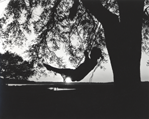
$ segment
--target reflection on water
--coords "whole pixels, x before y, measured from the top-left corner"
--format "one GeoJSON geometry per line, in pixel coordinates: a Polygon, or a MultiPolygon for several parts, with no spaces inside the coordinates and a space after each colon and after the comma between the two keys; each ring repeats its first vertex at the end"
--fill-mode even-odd
{"type": "Polygon", "coordinates": [[[48,88],[49,90],[56,91],[66,91],[73,90],[77,90],[74,88],[61,88],[55,87],[52,87],[48,88]]]}
{"type": "MultiPolygon", "coordinates": [[[[41,84],[43,83],[39,84],[7,84],[7,86],[12,87],[36,87],[40,86],[40,88],[44,87],[49,90],[54,91],[63,91],[76,90],[75,88],[71,88],[59,87],[55,85],[52,83],[45,85],[47,84],[41,84]],[[47,87],[47,85],[48,85],[48,86],[47,87]]],[[[67,85],[66,83],[65,85],[67,85]]],[[[63,83],[63,85],[64,85],[64,84],[63,83]]]]}

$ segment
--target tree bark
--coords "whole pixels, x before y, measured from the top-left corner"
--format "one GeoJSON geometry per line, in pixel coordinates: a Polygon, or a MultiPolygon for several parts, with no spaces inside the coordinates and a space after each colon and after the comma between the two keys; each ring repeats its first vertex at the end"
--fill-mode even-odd
{"type": "Polygon", "coordinates": [[[119,9],[120,13],[120,17],[119,32],[118,40],[120,40],[120,43],[115,45],[115,48],[118,44],[121,48],[121,50],[116,51],[121,53],[120,54],[119,60],[116,67],[115,68],[116,76],[115,74],[115,79],[114,79],[116,83],[124,83],[133,84],[141,82],[140,73],[140,69],[141,51],[141,45],[142,37],[141,33],[142,29],[142,22],[143,10],[144,0],[122,0],[118,0],[119,9]]]}
{"type": "Polygon", "coordinates": [[[120,84],[137,84],[141,82],[140,73],[140,69],[141,49],[141,44],[142,38],[141,34],[142,26],[142,22],[143,10],[144,0],[118,0],[119,9],[120,13],[120,19],[118,19],[118,17],[107,10],[101,5],[100,0],[95,0],[90,2],[88,1],[82,0],[83,3],[86,8],[100,21],[103,26],[105,34],[106,43],[111,63],[114,76],[114,82],[119,85],[120,84]]]}

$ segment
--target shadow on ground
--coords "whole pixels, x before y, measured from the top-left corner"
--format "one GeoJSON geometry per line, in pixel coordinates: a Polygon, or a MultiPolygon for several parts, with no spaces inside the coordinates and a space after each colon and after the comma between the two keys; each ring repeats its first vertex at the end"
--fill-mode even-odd
{"type": "Polygon", "coordinates": [[[104,119],[114,119],[118,118],[118,119],[122,118],[147,119],[149,118],[149,83],[145,82],[140,84],[142,85],[137,87],[133,86],[124,90],[120,88],[119,89],[112,84],[114,83],[100,84],[80,84],[76,85],[74,84],[70,84],[64,85],[68,88],[75,88],[75,90],[68,90],[58,91],[50,90],[51,85],[37,85],[10,87],[3,87],[0,93],[1,94],[0,109],[0,119],[48,119],[97,119],[95,118],[104,119]]]}

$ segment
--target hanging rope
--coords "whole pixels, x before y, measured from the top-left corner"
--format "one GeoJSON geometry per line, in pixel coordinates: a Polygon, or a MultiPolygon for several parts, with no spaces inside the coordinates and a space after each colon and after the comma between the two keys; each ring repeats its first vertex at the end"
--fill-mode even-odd
{"type": "Polygon", "coordinates": [[[92,82],[93,76],[97,68],[101,65],[101,60],[103,59],[100,59],[97,64],[93,70],[92,74],[89,80],[89,82],[92,82]]]}

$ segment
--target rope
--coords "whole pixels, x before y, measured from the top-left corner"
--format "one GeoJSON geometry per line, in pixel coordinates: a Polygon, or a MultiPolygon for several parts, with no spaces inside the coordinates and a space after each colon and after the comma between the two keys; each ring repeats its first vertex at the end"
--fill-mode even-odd
{"type": "Polygon", "coordinates": [[[92,80],[94,73],[98,67],[101,63],[101,60],[99,61],[98,62],[94,69],[93,70],[92,74],[89,80],[89,82],[92,82],[92,80]]]}

